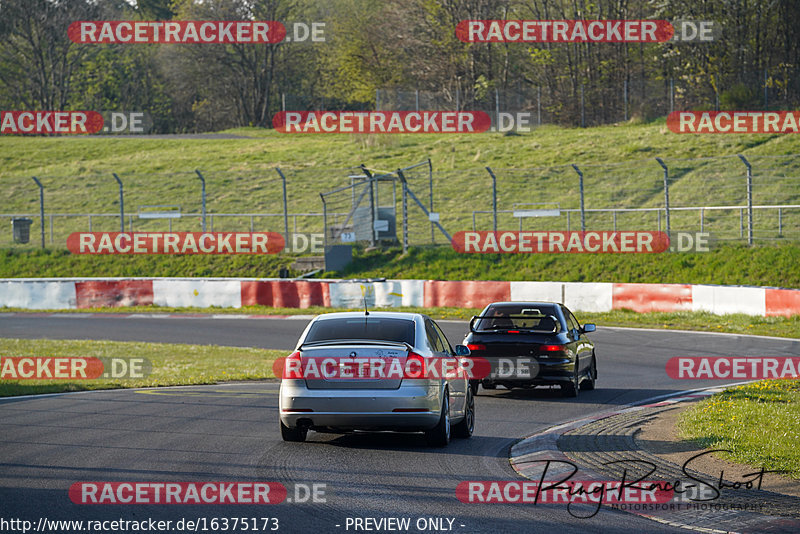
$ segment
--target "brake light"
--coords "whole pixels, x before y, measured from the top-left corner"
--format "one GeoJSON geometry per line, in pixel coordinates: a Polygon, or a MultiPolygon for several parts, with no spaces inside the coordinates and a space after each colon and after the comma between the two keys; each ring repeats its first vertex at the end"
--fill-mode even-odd
{"type": "Polygon", "coordinates": [[[285,379],[303,379],[301,355],[299,351],[294,351],[291,355],[287,357],[284,364],[283,377],[285,379]]]}
{"type": "Polygon", "coordinates": [[[554,356],[559,356],[555,353],[564,352],[566,348],[564,345],[540,345],[540,352],[546,353],[550,353],[554,356]]]}
{"type": "Polygon", "coordinates": [[[507,333],[520,333],[520,331],[518,330],[508,330],[507,333]]]}
{"type": "Polygon", "coordinates": [[[471,351],[481,351],[486,350],[486,346],[483,344],[467,344],[467,346],[470,350],[471,351]]]}
{"type": "Polygon", "coordinates": [[[405,367],[404,378],[411,379],[419,379],[424,378],[425,372],[425,360],[421,355],[412,351],[409,351],[407,358],[405,367]]]}

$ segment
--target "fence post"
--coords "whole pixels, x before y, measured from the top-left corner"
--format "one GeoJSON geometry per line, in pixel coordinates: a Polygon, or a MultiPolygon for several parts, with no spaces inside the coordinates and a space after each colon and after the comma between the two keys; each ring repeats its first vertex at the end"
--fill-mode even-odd
{"type": "Polygon", "coordinates": [[[666,232],[669,235],[671,231],[669,205],[669,187],[668,183],[669,177],[668,172],[668,168],[661,158],[656,157],[656,160],[664,170],[664,190],[665,200],[666,232]]]}
{"type": "Polygon", "coordinates": [[[120,231],[124,233],[124,206],[123,189],[123,185],[121,180],[116,173],[111,173],[119,185],[119,191],[120,213],[120,231]]]}
{"type": "Polygon", "coordinates": [[[276,170],[282,180],[283,198],[284,229],[285,242],[287,247],[290,239],[288,227],[288,211],[287,192],[286,179],[279,166],[276,170]]]}
{"type": "Polygon", "coordinates": [[[320,192],[320,197],[323,204],[323,245],[324,251],[328,251],[328,243],[327,220],[327,207],[324,195],[320,192]]]}
{"type": "Polygon", "coordinates": [[[44,250],[45,246],[45,232],[44,228],[45,224],[44,219],[44,197],[43,192],[44,188],[42,184],[37,177],[33,176],[32,178],[35,182],[39,188],[40,207],[41,233],[41,245],[44,250]]]}
{"type": "Polygon", "coordinates": [[[375,247],[377,239],[377,232],[375,228],[376,215],[374,187],[375,181],[371,172],[362,164],[360,167],[368,179],[369,183],[367,184],[369,188],[370,210],[371,238],[370,243],[372,247],[375,247]]]}
{"type": "Polygon", "coordinates": [[[205,180],[203,176],[199,170],[195,170],[196,173],[201,181],[201,199],[202,221],[202,231],[205,232],[206,230],[206,193],[205,180]]]}
{"type": "Polygon", "coordinates": [[[486,169],[489,173],[492,179],[492,202],[493,224],[493,231],[497,233],[497,198],[496,177],[491,168],[487,166],[486,169]]]}
{"type": "Polygon", "coordinates": [[[408,250],[408,221],[407,198],[407,183],[402,171],[398,170],[398,176],[400,177],[402,190],[402,238],[403,254],[406,254],[408,250]]]}
{"type": "Polygon", "coordinates": [[[418,112],[419,112],[419,91],[417,88],[415,91],[415,111],[418,112]]]}
{"type": "Polygon", "coordinates": [[[585,224],[585,219],[584,196],[584,185],[583,174],[575,164],[572,164],[573,169],[575,170],[579,177],[580,202],[581,220],[581,231],[584,232],[586,231],[585,224]]]}
{"type": "Polygon", "coordinates": [[[768,74],[767,69],[764,69],[764,109],[768,111],[768,74]]]}
{"type": "MultiPolygon", "coordinates": [[[[432,163],[429,157],[427,160],[429,169],[429,181],[430,203],[430,211],[433,212],[434,208],[434,200],[433,202],[434,194],[432,176],[432,163]]],[[[435,227],[432,221],[430,225],[431,229],[431,244],[435,244],[435,227]]]]}
{"type": "Polygon", "coordinates": [[[778,236],[782,238],[782,208],[778,208],[778,236]]]}
{"type": "Polygon", "coordinates": [[[739,154],[738,156],[746,166],[747,172],[747,197],[748,219],[748,244],[753,245],[753,215],[752,192],[752,168],[750,163],[743,155],[739,154]]]}

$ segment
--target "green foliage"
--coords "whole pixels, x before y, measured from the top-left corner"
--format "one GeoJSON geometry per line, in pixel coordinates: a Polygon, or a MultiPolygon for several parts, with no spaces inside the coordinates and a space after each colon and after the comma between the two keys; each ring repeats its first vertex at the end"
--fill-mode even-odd
{"type": "Polygon", "coordinates": [[[756,467],[771,470],[785,470],[788,476],[800,477],[800,380],[765,380],[729,389],[710,397],[683,413],[679,425],[683,437],[696,440],[704,447],[729,450],[729,453],[720,453],[724,458],[756,467]]]}

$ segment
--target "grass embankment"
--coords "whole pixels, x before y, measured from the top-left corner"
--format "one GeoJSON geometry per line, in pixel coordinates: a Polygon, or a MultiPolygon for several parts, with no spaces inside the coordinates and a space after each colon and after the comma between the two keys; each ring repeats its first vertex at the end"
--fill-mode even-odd
{"type": "MultiPolygon", "coordinates": [[[[483,167],[490,166],[498,173],[498,209],[510,211],[515,203],[559,202],[562,209],[576,209],[579,203],[577,174],[569,165],[578,163],[585,174],[586,208],[661,207],[664,201],[661,167],[653,159],[659,155],[670,164],[670,199],[672,207],[704,205],[741,205],[746,197],[743,165],[735,154],[748,156],[754,164],[753,200],[756,205],[794,202],[800,186],[788,176],[796,176],[800,162],[789,158],[778,160],[761,157],[800,153],[800,140],[790,135],[674,135],[661,119],[647,124],[621,124],[582,129],[547,126],[517,137],[495,134],[354,136],[349,134],[287,135],[270,130],[246,128],[227,131],[245,138],[217,139],[1,136],[0,143],[0,178],[4,191],[0,213],[38,213],[38,194],[30,177],[36,175],[44,182],[47,213],[115,213],[118,209],[117,184],[110,173],[116,172],[124,181],[126,213],[134,213],[140,205],[179,204],[186,217],[173,221],[174,231],[199,230],[200,184],[193,170],[201,169],[207,181],[207,213],[283,213],[283,198],[276,165],[287,171],[289,213],[322,212],[319,194],[350,183],[348,169],[363,163],[370,167],[390,171],[431,158],[433,165],[434,204],[443,225],[451,233],[472,228],[472,211],[492,209],[491,179],[483,167]],[[730,155],[727,159],[683,161],[679,158],[703,158],[730,155]]],[[[706,212],[705,229],[719,237],[739,239],[739,212],[706,212]]],[[[88,230],[87,218],[55,218],[53,246],[63,247],[69,232],[88,230]]],[[[619,213],[619,229],[656,230],[656,214],[619,213]]],[[[430,243],[430,227],[415,204],[411,203],[411,244],[430,243]]],[[[777,237],[777,212],[756,212],[756,236],[777,237]]],[[[427,206],[427,168],[408,173],[410,187],[427,206]]],[[[672,212],[672,229],[699,229],[698,212],[672,212]]],[[[566,215],[524,222],[526,229],[567,229],[566,215]]],[[[216,218],[214,230],[249,230],[250,217],[216,218]]],[[[588,229],[611,229],[610,213],[587,213],[588,229]]],[[[283,231],[282,217],[255,218],[254,230],[283,231]]],[[[784,235],[797,236],[798,210],[786,210],[783,215],[784,235]]],[[[321,232],[321,217],[298,217],[298,232],[321,232]]],[[[164,231],[168,224],[164,221],[134,219],[135,231],[164,231]]],[[[92,224],[94,231],[117,231],[118,219],[94,217],[92,224]]],[[[345,194],[328,206],[329,213],[348,212],[350,197],[345,194]]],[[[514,228],[519,221],[501,213],[500,228],[514,228]]],[[[487,214],[476,221],[483,230],[492,225],[487,214]]],[[[10,232],[0,232],[0,244],[10,244],[10,232]]],[[[578,217],[572,214],[571,229],[579,227],[578,217]]],[[[382,206],[390,198],[386,190],[380,196],[382,206]]],[[[400,214],[400,194],[395,207],[400,214]]]]}
{"type": "Polygon", "coordinates": [[[145,378],[119,380],[105,379],[65,380],[0,380],[0,396],[5,396],[90,390],[200,384],[211,384],[221,381],[254,380],[273,377],[272,366],[275,359],[286,355],[285,351],[247,348],[176,344],[128,342],[68,340],[67,341],[11,339],[0,338],[0,357],[52,357],[147,358],[153,371],[145,378]]]}
{"type": "Polygon", "coordinates": [[[771,470],[787,470],[790,476],[800,477],[800,380],[765,380],[729,389],[704,400],[682,414],[679,424],[679,429],[683,438],[697,440],[703,447],[715,449],[728,449],[731,453],[718,453],[725,459],[771,470]]]}
{"type": "MultiPolygon", "coordinates": [[[[800,287],[800,245],[785,244],[750,247],[728,244],[704,253],[624,254],[574,254],[508,255],[460,254],[446,247],[426,248],[412,248],[405,256],[397,249],[365,253],[356,250],[353,263],[342,273],[326,273],[325,277],[463,280],[522,280],[533,281],[708,284],[800,287]]],[[[289,267],[296,259],[291,256],[121,256],[105,255],[89,256],[73,255],[63,250],[28,251],[0,249],[0,278],[43,277],[153,276],[160,277],[278,277],[281,267],[289,267]]]]}

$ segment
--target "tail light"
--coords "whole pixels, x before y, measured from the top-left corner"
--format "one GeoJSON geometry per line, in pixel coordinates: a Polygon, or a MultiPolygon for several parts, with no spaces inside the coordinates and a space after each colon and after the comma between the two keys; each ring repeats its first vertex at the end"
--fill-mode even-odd
{"type": "Polygon", "coordinates": [[[406,361],[405,367],[404,378],[411,379],[420,379],[425,377],[425,359],[419,354],[409,350],[406,361]]]}
{"type": "Polygon", "coordinates": [[[566,345],[541,345],[539,349],[542,356],[547,357],[563,357],[566,350],[566,345]]]}
{"type": "Polygon", "coordinates": [[[296,351],[286,358],[284,366],[283,377],[285,379],[303,379],[301,355],[299,351],[296,351]]]}
{"type": "Polygon", "coordinates": [[[487,347],[483,344],[467,344],[467,346],[470,350],[471,351],[485,351],[487,347]]]}

